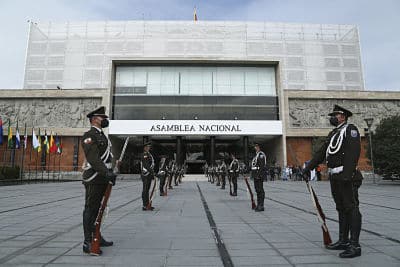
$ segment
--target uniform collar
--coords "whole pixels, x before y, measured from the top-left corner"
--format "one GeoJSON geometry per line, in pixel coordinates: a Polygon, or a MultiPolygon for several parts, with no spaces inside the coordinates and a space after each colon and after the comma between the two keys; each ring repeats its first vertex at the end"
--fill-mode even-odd
{"type": "Polygon", "coordinates": [[[99,132],[102,133],[102,130],[99,128],[93,125],[91,126],[94,128],[99,132]]]}

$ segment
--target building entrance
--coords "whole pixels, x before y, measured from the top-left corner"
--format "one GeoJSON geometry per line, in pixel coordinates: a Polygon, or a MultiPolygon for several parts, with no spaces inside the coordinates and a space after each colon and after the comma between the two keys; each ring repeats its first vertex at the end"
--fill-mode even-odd
{"type": "MultiPolygon", "coordinates": [[[[170,160],[175,160],[179,165],[186,164],[187,168],[187,173],[203,173],[203,166],[207,163],[208,165],[225,160],[228,165],[230,162],[230,154],[233,153],[243,165],[249,166],[249,163],[254,155],[254,151],[253,144],[256,142],[261,144],[263,151],[267,154],[268,165],[280,165],[282,161],[282,147],[281,136],[185,136],[131,136],[130,140],[121,170],[122,173],[127,173],[138,174],[140,171],[140,157],[143,151],[143,143],[151,140],[152,146],[151,152],[154,156],[157,170],[159,161],[162,156],[166,157],[170,160]]],[[[115,155],[119,155],[118,148],[122,146],[123,142],[123,137],[111,136],[115,155]]]]}

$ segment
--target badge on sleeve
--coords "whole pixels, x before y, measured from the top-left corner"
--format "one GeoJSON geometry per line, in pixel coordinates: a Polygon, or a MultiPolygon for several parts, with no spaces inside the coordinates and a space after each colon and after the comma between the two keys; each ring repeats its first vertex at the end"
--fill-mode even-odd
{"type": "Polygon", "coordinates": [[[357,130],[351,130],[351,136],[355,138],[356,137],[358,136],[357,130]]]}
{"type": "Polygon", "coordinates": [[[92,139],[89,137],[85,139],[84,140],[84,144],[91,144],[92,143],[92,139]]]}

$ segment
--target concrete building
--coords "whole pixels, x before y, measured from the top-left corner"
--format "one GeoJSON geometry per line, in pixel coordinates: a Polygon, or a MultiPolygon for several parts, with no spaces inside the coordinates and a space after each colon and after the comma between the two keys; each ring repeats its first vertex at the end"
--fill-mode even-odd
{"type": "MultiPolygon", "coordinates": [[[[365,91],[360,58],[360,47],[357,27],[349,25],[292,24],[284,23],[195,21],[119,21],[115,22],[87,22],[56,24],[41,24],[31,23],[30,27],[23,90],[0,90],[0,103],[4,108],[1,117],[27,123],[29,133],[33,127],[55,132],[63,136],[64,160],[65,169],[72,168],[77,170],[84,157],[79,146],[80,137],[89,125],[85,115],[100,104],[106,106],[111,118],[109,132],[115,142],[116,151],[123,136],[131,136],[128,171],[134,171],[135,160],[140,152],[143,141],[153,140],[155,155],[167,154],[181,163],[187,161],[190,170],[196,171],[200,165],[222,159],[232,152],[245,162],[252,156],[251,143],[261,142],[272,164],[283,166],[301,164],[311,157],[313,140],[328,133],[330,127],[326,116],[336,102],[354,111],[352,122],[358,125],[363,135],[364,117],[375,117],[375,124],[384,117],[399,114],[400,93],[365,91]]],[[[364,152],[360,165],[367,168],[364,152]]]]}

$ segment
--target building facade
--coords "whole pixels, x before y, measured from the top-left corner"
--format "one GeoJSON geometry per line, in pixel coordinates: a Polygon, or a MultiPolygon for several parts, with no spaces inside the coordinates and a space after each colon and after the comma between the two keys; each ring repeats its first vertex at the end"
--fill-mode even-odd
{"type": "MultiPolygon", "coordinates": [[[[130,153],[133,160],[140,152],[143,141],[152,140],[156,154],[175,158],[180,163],[187,162],[193,171],[206,162],[213,164],[228,157],[229,153],[234,153],[246,163],[253,153],[251,143],[260,142],[269,156],[270,163],[282,166],[300,164],[311,157],[313,138],[327,134],[330,129],[326,115],[337,102],[353,111],[356,124],[363,128],[363,118],[369,115],[379,119],[399,112],[399,93],[365,92],[360,57],[360,47],[357,27],[350,25],[297,24],[252,22],[184,21],[122,21],[118,22],[102,22],[31,24],[30,28],[25,71],[24,90],[0,91],[1,99],[6,111],[1,116],[14,118],[29,118],[27,127],[45,128],[65,136],[65,143],[72,155],[72,166],[79,165],[84,158],[79,147],[79,137],[89,124],[84,115],[98,105],[105,105],[111,118],[109,132],[118,147],[123,136],[131,136],[130,153]]],[[[368,168],[364,157],[359,163],[368,168]]]]}

